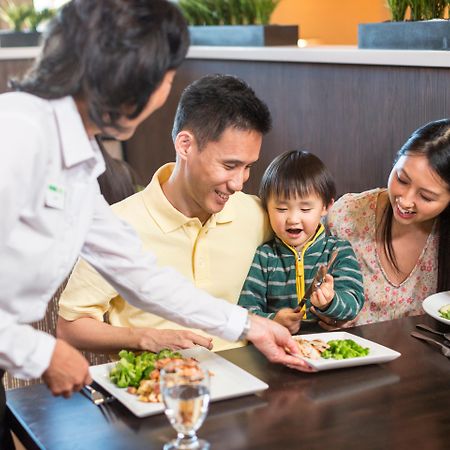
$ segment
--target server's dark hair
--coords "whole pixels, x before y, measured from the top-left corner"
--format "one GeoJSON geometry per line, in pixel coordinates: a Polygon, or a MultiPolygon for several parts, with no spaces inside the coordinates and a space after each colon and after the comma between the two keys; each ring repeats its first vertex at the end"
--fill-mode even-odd
{"type": "Polygon", "coordinates": [[[125,116],[130,119],[137,117],[145,107],[151,95],[159,85],[167,71],[178,67],[185,57],[189,44],[187,25],[179,9],[167,0],[72,0],[63,7],[49,25],[44,39],[42,52],[31,69],[22,80],[13,80],[9,83],[13,89],[30,93],[46,99],[55,99],[70,95],[82,99],[86,102],[90,119],[101,129],[111,126],[120,129],[117,123],[119,118],[125,116]]]}
{"type": "MultiPolygon", "coordinates": [[[[447,185],[448,190],[450,191],[450,119],[442,119],[427,124],[415,131],[397,153],[395,162],[401,157],[407,155],[425,155],[431,168],[447,185]]],[[[438,217],[439,246],[438,253],[438,284],[437,291],[440,292],[450,290],[450,203],[445,210],[438,217]]],[[[384,244],[385,251],[388,259],[395,269],[399,270],[392,243],[392,230],[393,212],[391,204],[389,202],[383,213],[381,224],[378,231],[381,239],[384,244]]]]}
{"type": "Polygon", "coordinates": [[[334,181],[332,175],[320,159],[316,156],[306,151],[298,150],[293,150],[284,153],[276,157],[267,168],[263,175],[260,186],[259,193],[263,207],[267,210],[267,204],[271,196],[288,199],[294,196],[304,197],[311,194],[317,194],[322,200],[325,206],[329,206],[332,202],[336,195],[336,190],[334,181]]]}
{"type": "Polygon", "coordinates": [[[179,132],[183,130],[190,130],[195,136],[199,150],[203,149],[206,144],[211,141],[218,141],[224,131],[230,127],[246,131],[256,131],[264,135],[271,129],[271,116],[267,105],[257,97],[252,88],[245,81],[230,75],[216,74],[205,76],[189,85],[182,93],[176,112],[172,133],[172,137],[174,141],[179,132]]]}

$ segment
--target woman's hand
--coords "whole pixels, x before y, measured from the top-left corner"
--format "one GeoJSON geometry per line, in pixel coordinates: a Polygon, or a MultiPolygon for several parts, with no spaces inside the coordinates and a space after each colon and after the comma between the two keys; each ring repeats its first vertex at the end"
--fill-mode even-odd
{"type": "Polygon", "coordinates": [[[211,350],[213,346],[212,343],[212,338],[200,335],[188,330],[169,330],[149,328],[139,328],[134,330],[138,335],[139,349],[142,350],[157,352],[163,349],[180,350],[194,347],[195,345],[199,345],[211,350]]]}
{"type": "Polygon", "coordinates": [[[347,321],[336,320],[326,316],[315,308],[314,306],[311,306],[310,311],[317,316],[319,320],[318,324],[324,329],[328,331],[333,331],[338,330],[342,328],[349,328],[355,326],[356,319],[351,320],[347,321]]]}
{"type": "Polygon", "coordinates": [[[277,312],[273,320],[283,326],[287,328],[291,334],[295,334],[299,331],[301,324],[301,320],[304,313],[300,311],[296,313],[294,309],[288,308],[283,308],[277,312]]]}

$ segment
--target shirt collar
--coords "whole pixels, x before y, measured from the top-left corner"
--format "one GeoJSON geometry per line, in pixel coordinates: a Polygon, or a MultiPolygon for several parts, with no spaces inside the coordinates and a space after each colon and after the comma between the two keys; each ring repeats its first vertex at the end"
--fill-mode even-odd
{"type": "Polygon", "coordinates": [[[50,101],[54,111],[58,127],[61,144],[61,149],[64,163],[67,168],[71,167],[86,161],[91,160],[96,167],[96,171],[99,174],[105,170],[103,158],[99,149],[94,139],[90,140],[87,134],[77,107],[73,97],[66,97],[50,101]]]}
{"type": "MultiPolygon", "coordinates": [[[[191,218],[186,216],[175,208],[172,205],[166,197],[162,189],[161,185],[169,179],[175,167],[175,163],[168,163],[157,170],[148,186],[142,192],[143,200],[149,213],[166,234],[183,226],[189,222],[197,221],[200,227],[201,224],[198,218],[191,218]]],[[[214,228],[218,224],[230,222],[235,218],[235,210],[232,204],[230,204],[231,197],[223,209],[223,210],[216,214],[212,215],[205,225],[210,228],[214,228]]]]}

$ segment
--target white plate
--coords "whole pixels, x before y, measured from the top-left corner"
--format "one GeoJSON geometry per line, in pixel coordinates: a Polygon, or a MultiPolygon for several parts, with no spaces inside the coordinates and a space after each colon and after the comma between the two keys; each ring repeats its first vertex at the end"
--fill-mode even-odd
{"type": "Polygon", "coordinates": [[[425,312],[437,320],[446,324],[450,326],[450,320],[444,318],[440,316],[439,310],[442,306],[450,304],[450,291],[442,292],[434,294],[428,297],[423,301],[422,305],[425,312]]]}
{"type": "MultiPolygon", "coordinates": [[[[218,355],[202,347],[195,347],[195,348],[179,351],[183,356],[196,358],[201,364],[203,368],[210,370],[214,375],[210,377],[211,383],[211,401],[221,400],[250,394],[267,389],[268,385],[252,375],[218,355]]],[[[93,379],[116,398],[138,417],[144,417],[160,413],[164,411],[164,405],[161,403],[146,403],[139,401],[137,396],[128,393],[125,388],[119,388],[109,380],[109,372],[116,363],[115,362],[90,367],[90,372],[93,379]]]]}
{"type": "Polygon", "coordinates": [[[321,358],[317,360],[306,358],[304,358],[310,365],[319,371],[370,364],[375,364],[387,362],[398,358],[401,354],[398,352],[369,340],[360,337],[346,332],[329,332],[325,333],[309,334],[304,335],[294,336],[294,338],[298,338],[311,340],[316,339],[320,339],[326,342],[333,340],[351,339],[361,346],[369,348],[369,353],[367,356],[338,360],[321,358]]]}

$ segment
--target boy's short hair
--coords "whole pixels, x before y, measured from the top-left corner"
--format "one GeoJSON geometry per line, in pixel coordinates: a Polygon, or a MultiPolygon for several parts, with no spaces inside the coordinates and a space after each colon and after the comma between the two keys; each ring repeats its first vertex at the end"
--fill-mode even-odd
{"type": "Polygon", "coordinates": [[[267,211],[267,204],[271,196],[288,199],[294,196],[304,197],[314,193],[318,195],[323,201],[324,205],[329,206],[332,202],[336,195],[336,190],[334,181],[332,175],[320,159],[316,156],[306,151],[298,150],[292,150],[284,153],[276,157],[270,164],[265,171],[261,181],[259,193],[263,206],[267,211]]]}
{"type": "Polygon", "coordinates": [[[189,85],[182,93],[176,112],[172,133],[174,142],[179,132],[183,130],[190,130],[195,136],[199,150],[203,149],[208,142],[219,140],[223,132],[230,127],[245,131],[257,131],[263,135],[270,131],[271,125],[271,116],[267,105],[257,97],[255,93],[247,83],[235,76],[216,74],[205,76],[189,85]]]}

